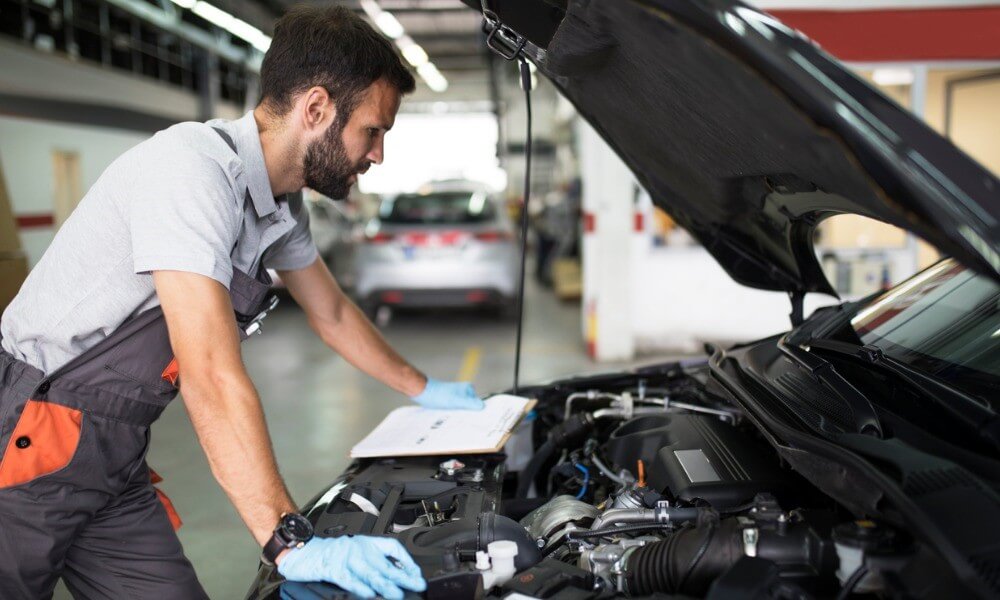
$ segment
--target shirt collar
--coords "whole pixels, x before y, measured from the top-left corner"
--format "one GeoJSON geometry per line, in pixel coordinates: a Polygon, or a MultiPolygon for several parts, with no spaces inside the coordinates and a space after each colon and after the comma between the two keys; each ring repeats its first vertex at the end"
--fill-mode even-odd
{"type": "Polygon", "coordinates": [[[244,165],[244,170],[248,180],[248,186],[255,210],[259,218],[272,214],[278,209],[277,201],[272,192],[260,141],[259,131],[254,116],[253,111],[249,111],[241,118],[232,122],[233,138],[237,148],[237,152],[244,165]]]}

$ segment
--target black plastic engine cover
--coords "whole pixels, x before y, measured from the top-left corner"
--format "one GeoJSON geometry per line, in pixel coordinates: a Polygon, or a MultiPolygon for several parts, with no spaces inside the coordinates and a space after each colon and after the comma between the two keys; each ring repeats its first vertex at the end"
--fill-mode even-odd
{"type": "Polygon", "coordinates": [[[712,416],[683,413],[639,417],[623,424],[613,432],[605,447],[606,456],[619,468],[626,468],[635,473],[637,459],[646,462],[647,483],[650,487],[675,499],[691,502],[701,499],[719,510],[749,502],[758,492],[769,492],[779,496],[790,486],[790,475],[781,468],[773,450],[767,444],[712,416]]]}

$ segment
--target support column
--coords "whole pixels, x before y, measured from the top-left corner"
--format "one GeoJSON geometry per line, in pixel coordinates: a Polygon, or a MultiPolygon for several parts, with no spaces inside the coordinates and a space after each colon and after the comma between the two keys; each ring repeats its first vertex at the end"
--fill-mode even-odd
{"type": "Polygon", "coordinates": [[[577,139],[582,181],[582,202],[584,225],[582,249],[583,277],[583,330],[591,357],[599,361],[630,360],[635,354],[635,338],[632,325],[632,306],[633,234],[635,221],[634,202],[637,185],[630,171],[590,126],[582,120],[577,121],[577,139]]]}
{"type": "Polygon", "coordinates": [[[215,54],[203,51],[199,51],[196,58],[199,100],[199,121],[206,121],[216,117],[216,111],[220,96],[220,84],[218,59],[215,54]]]}
{"type": "MultiPolygon", "coordinates": [[[[917,64],[912,67],[913,79],[910,88],[910,110],[918,118],[926,122],[926,107],[928,80],[928,68],[926,64],[917,64]]],[[[920,267],[920,240],[914,233],[906,232],[906,256],[907,264],[899,266],[900,272],[908,274],[917,272],[920,267]]],[[[899,283],[899,280],[892,283],[899,283]]]]}

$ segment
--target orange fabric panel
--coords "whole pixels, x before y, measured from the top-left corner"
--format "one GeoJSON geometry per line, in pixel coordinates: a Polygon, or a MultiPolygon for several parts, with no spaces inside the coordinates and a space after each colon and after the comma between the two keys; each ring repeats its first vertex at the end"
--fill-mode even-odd
{"type": "Polygon", "coordinates": [[[168,365],[161,374],[161,378],[176,386],[179,376],[179,366],[175,357],[168,365]]]}
{"type": "Polygon", "coordinates": [[[8,443],[0,468],[0,487],[7,487],[25,483],[43,475],[54,472],[66,466],[75,454],[81,433],[82,413],[78,410],[47,402],[28,400],[8,443]],[[26,447],[19,447],[18,440],[28,440],[26,447]]]}
{"type": "Polygon", "coordinates": [[[157,495],[160,501],[164,506],[171,524],[176,532],[181,527],[183,523],[171,501],[164,492],[154,486],[157,495]]]}
{"type": "MultiPolygon", "coordinates": [[[[160,501],[163,505],[167,513],[169,519],[175,531],[179,529],[183,524],[172,502],[165,493],[154,485],[154,489],[160,501]]],[[[151,483],[155,484],[164,481],[162,477],[151,468],[149,468],[151,483]]]]}

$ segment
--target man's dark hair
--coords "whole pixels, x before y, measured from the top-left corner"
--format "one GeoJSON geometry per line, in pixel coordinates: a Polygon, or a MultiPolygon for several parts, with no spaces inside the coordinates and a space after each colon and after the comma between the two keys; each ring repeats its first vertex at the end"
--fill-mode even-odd
{"type": "Polygon", "coordinates": [[[263,60],[261,71],[261,102],[274,115],[285,115],[291,108],[293,96],[314,86],[322,86],[327,90],[337,107],[337,119],[342,126],[353,112],[361,98],[362,92],[379,79],[385,79],[404,95],[415,90],[415,79],[402,62],[390,41],[381,35],[359,16],[344,6],[326,6],[300,5],[292,8],[276,22],[272,43],[263,60]]]}

